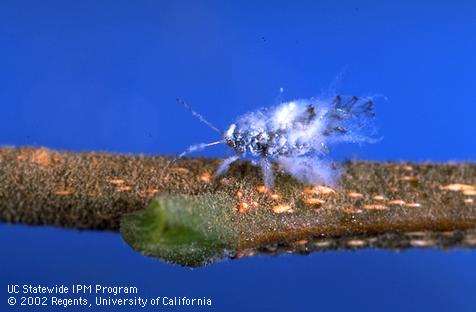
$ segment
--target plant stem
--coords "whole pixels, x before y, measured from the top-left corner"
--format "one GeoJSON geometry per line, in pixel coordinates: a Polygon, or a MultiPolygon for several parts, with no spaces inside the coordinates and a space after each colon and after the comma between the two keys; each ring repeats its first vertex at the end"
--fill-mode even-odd
{"type": "MultiPolygon", "coordinates": [[[[336,247],[335,242],[345,238],[397,235],[386,246],[401,246],[401,234],[419,232],[441,233],[445,232],[464,233],[455,245],[476,246],[476,236],[473,231],[476,227],[476,163],[463,164],[350,162],[343,164],[343,174],[336,188],[305,186],[286,174],[277,172],[275,189],[269,191],[264,188],[259,170],[248,162],[234,164],[226,175],[217,178],[213,174],[221,160],[210,158],[188,158],[180,160],[167,168],[171,157],[155,156],[118,155],[107,153],[76,153],[53,151],[48,148],[0,148],[0,221],[13,223],[42,224],[85,229],[119,230],[121,217],[125,214],[143,209],[158,194],[174,194],[200,196],[212,194],[221,198],[231,206],[229,217],[239,226],[238,249],[243,250],[259,246],[304,245],[321,237],[334,239],[329,248],[336,247]]],[[[355,241],[347,247],[359,247],[359,242],[355,241]]],[[[426,245],[413,241],[414,245],[426,245]]]]}

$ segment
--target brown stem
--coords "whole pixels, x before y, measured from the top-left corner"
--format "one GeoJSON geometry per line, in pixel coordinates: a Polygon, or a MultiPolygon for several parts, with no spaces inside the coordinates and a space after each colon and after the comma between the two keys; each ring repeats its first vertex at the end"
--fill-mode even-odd
{"type": "Polygon", "coordinates": [[[462,231],[476,228],[476,164],[468,163],[457,164],[352,162],[344,164],[344,173],[337,188],[303,186],[288,175],[281,173],[277,175],[275,190],[267,190],[263,187],[259,171],[247,162],[234,165],[225,176],[217,178],[212,175],[221,160],[209,158],[190,158],[181,160],[167,168],[170,158],[161,156],[155,157],[111,154],[107,153],[72,153],[55,151],[43,148],[0,148],[0,221],[13,223],[44,224],[85,229],[118,230],[122,214],[142,209],[156,196],[163,193],[196,195],[213,194],[224,194],[236,209],[236,218],[242,219],[241,241],[240,246],[244,248],[283,241],[294,241],[309,237],[331,236],[338,237],[361,235],[426,231],[462,231]],[[280,216],[285,216],[286,222],[280,222],[280,216]]]}

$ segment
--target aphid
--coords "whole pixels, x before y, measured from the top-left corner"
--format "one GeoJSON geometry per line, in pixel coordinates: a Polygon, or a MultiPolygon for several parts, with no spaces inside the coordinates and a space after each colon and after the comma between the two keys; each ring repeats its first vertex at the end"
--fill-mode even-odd
{"type": "Polygon", "coordinates": [[[213,145],[226,144],[236,153],[222,162],[215,173],[220,175],[226,172],[232,163],[250,155],[253,163],[261,167],[265,186],[269,189],[273,188],[274,180],[272,168],[272,160],[276,161],[286,171],[304,183],[317,184],[325,183],[333,185],[337,172],[333,170],[331,163],[324,158],[329,152],[329,145],[345,142],[359,143],[376,141],[365,134],[371,127],[370,119],[374,116],[372,97],[336,96],[330,99],[324,100],[312,98],[285,102],[273,107],[265,108],[242,115],[224,131],[220,130],[195,111],[183,100],[176,99],[202,122],[221,135],[221,140],[209,143],[203,143],[191,146],[177,157],[178,160],[188,153],[200,150],[213,145]]]}

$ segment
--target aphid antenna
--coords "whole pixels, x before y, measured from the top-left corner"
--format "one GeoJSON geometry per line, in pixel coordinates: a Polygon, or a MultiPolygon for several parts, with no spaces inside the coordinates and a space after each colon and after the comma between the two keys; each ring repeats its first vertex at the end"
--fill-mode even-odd
{"type": "Polygon", "coordinates": [[[199,151],[204,149],[210,146],[216,145],[224,143],[224,141],[220,140],[222,141],[217,141],[209,143],[202,143],[193,145],[189,147],[183,152],[176,157],[169,161],[165,167],[163,168],[163,172],[165,175],[165,179],[168,179],[170,172],[168,169],[178,160],[182,158],[186,155],[195,151],[199,151]]]}
{"type": "MultiPolygon", "coordinates": [[[[166,173],[166,179],[169,174],[168,169],[178,160],[182,158],[186,155],[193,152],[202,150],[208,147],[220,144],[224,144],[225,142],[224,140],[221,140],[208,143],[203,143],[192,145],[176,157],[169,161],[165,167],[163,168],[163,172],[166,173]]],[[[192,113],[196,117],[202,122],[215,131],[223,135],[223,132],[220,130],[207,120],[200,114],[195,111],[183,100],[178,97],[176,99],[178,103],[179,103],[192,113]]]]}
{"type": "Polygon", "coordinates": [[[179,103],[183,106],[188,110],[189,110],[192,115],[198,118],[201,122],[205,124],[210,128],[215,131],[221,134],[223,134],[223,131],[222,131],[216,127],[210,122],[206,119],[200,114],[192,109],[185,101],[178,97],[176,99],[178,103],[179,103]]]}
{"type": "Polygon", "coordinates": [[[220,144],[224,144],[224,142],[223,140],[219,140],[221,141],[217,141],[208,143],[202,143],[193,145],[187,148],[185,151],[178,155],[176,159],[179,159],[190,153],[197,151],[200,151],[208,147],[220,144]]]}
{"type": "Polygon", "coordinates": [[[201,143],[193,145],[192,145],[176,157],[169,162],[165,168],[166,169],[168,168],[178,160],[182,158],[186,155],[196,151],[200,151],[208,147],[220,144],[224,144],[225,143],[223,140],[219,140],[221,141],[217,141],[208,143],[201,143]]]}

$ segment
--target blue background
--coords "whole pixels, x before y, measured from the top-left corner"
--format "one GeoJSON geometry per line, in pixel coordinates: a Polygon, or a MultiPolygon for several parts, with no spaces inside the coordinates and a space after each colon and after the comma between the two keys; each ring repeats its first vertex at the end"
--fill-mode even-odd
{"type": "MultiPolygon", "coordinates": [[[[368,95],[383,94],[389,99],[377,101],[377,124],[384,139],[378,144],[337,148],[333,157],[382,160],[443,161],[474,161],[476,157],[475,138],[476,2],[472,1],[318,1],[42,1],[2,1],[0,6],[0,144],[45,146],[56,149],[80,151],[97,150],[125,153],[176,154],[192,143],[213,141],[218,136],[174,102],[179,95],[220,128],[225,128],[236,116],[259,107],[275,104],[280,88],[284,88],[284,99],[317,96],[333,90],[343,94],[368,95]]],[[[225,262],[194,270],[168,265],[135,253],[114,233],[81,232],[52,228],[2,224],[0,228],[0,301],[0,310],[6,310],[6,284],[11,283],[92,283],[137,286],[143,296],[168,296],[211,297],[215,307],[195,310],[237,311],[258,310],[333,310],[398,311],[402,310],[475,311],[476,275],[474,251],[452,251],[416,250],[401,252],[374,251],[320,253],[307,256],[258,257],[225,262]]],[[[212,156],[225,155],[225,148],[215,147],[201,154],[212,156]]]]}

